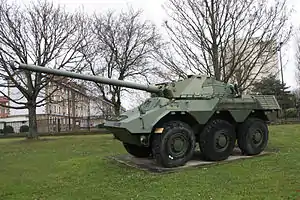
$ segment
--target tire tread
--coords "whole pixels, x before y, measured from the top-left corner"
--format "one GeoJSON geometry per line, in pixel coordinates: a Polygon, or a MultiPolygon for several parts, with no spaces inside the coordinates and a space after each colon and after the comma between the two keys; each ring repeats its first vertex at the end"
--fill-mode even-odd
{"type": "Polygon", "coordinates": [[[227,159],[232,152],[235,144],[236,138],[236,134],[234,128],[228,121],[221,119],[215,119],[209,122],[208,122],[199,136],[199,143],[200,149],[204,157],[204,159],[211,161],[219,161],[227,159]],[[233,141],[232,141],[228,150],[228,153],[225,153],[217,155],[212,151],[211,146],[206,144],[206,143],[210,143],[209,141],[212,136],[213,133],[211,132],[215,129],[219,129],[220,126],[229,127],[230,131],[232,132],[231,136],[233,137],[233,141]]]}
{"type": "Polygon", "coordinates": [[[264,121],[258,118],[248,118],[245,122],[241,124],[238,130],[238,145],[244,155],[256,155],[260,153],[266,146],[267,144],[267,140],[261,149],[262,150],[254,150],[247,147],[247,136],[246,132],[253,124],[258,122],[259,123],[263,124],[264,127],[267,135],[267,139],[268,139],[268,128],[264,121]]]}

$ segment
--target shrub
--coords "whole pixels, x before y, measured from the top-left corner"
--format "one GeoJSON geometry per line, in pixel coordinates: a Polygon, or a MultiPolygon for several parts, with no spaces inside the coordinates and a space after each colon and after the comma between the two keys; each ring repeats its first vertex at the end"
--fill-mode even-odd
{"type": "Polygon", "coordinates": [[[8,125],[6,126],[5,126],[3,130],[4,134],[13,133],[14,133],[14,130],[12,126],[8,125]]]}
{"type": "Polygon", "coordinates": [[[297,118],[297,109],[295,108],[290,108],[286,110],[286,117],[289,118],[297,118]]]}
{"type": "Polygon", "coordinates": [[[96,125],[96,128],[101,129],[99,128],[104,128],[104,123],[96,125]]]}
{"type": "Polygon", "coordinates": [[[22,125],[20,128],[20,133],[24,133],[29,132],[29,126],[25,125],[22,125]]]}

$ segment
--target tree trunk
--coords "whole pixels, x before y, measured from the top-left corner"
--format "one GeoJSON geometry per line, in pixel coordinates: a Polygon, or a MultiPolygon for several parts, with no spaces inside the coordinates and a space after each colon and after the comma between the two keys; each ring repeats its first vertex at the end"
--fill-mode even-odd
{"type": "Polygon", "coordinates": [[[117,104],[114,105],[114,109],[115,115],[117,118],[120,114],[120,111],[121,105],[117,103],[117,104]]]}
{"type": "Polygon", "coordinates": [[[38,138],[37,127],[36,109],[36,107],[33,103],[29,103],[28,105],[29,121],[29,132],[27,138],[30,139],[36,139],[38,138]]]}

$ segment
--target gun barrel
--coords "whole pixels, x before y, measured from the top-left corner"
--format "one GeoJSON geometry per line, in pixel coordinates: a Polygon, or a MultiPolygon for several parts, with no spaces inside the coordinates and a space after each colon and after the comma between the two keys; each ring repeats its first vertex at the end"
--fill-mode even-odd
{"type": "Polygon", "coordinates": [[[56,69],[52,69],[35,65],[26,64],[20,63],[18,68],[21,69],[38,72],[60,76],[63,76],[78,79],[84,80],[91,81],[98,83],[108,84],[117,86],[130,88],[134,89],[141,90],[153,93],[156,93],[160,91],[159,88],[155,87],[156,86],[138,84],[121,80],[117,80],[103,77],[87,75],[61,70],[56,69]]]}

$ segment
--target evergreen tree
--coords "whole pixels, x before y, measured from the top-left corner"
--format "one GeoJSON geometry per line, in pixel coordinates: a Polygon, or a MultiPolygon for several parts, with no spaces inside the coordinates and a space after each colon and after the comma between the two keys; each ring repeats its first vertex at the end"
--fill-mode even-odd
{"type": "Polygon", "coordinates": [[[268,77],[262,78],[262,80],[260,81],[256,81],[253,85],[252,93],[257,93],[265,95],[275,95],[282,109],[294,108],[295,106],[295,95],[288,90],[290,87],[285,84],[286,83],[282,84],[280,80],[275,77],[277,76],[273,75],[268,77]]]}

